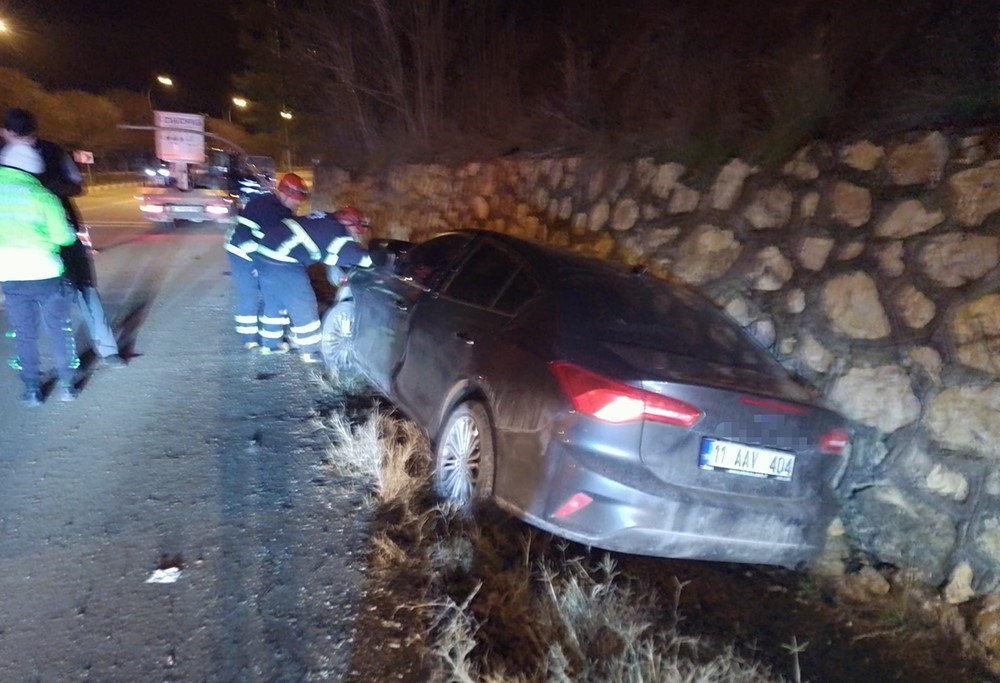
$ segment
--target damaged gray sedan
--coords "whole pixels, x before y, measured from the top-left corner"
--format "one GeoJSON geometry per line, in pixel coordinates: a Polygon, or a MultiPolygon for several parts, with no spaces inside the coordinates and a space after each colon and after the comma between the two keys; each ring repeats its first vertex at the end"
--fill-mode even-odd
{"type": "Polygon", "coordinates": [[[603,549],[656,556],[803,567],[818,555],[835,508],[829,481],[841,466],[849,436],[845,423],[715,306],[689,288],[578,255],[491,232],[465,231],[442,234],[420,244],[373,244],[374,268],[354,270],[324,322],[324,354],[332,371],[342,371],[345,362],[426,432],[434,448],[434,482],[437,493],[464,508],[489,496],[515,516],[558,536],[603,549]]]}

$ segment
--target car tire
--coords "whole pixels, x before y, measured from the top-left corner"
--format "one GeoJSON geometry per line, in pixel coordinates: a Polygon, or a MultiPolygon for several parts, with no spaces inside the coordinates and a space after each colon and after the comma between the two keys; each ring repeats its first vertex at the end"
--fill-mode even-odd
{"type": "Polygon", "coordinates": [[[435,452],[433,483],[435,493],[461,510],[469,512],[476,502],[489,498],[493,491],[495,459],[495,448],[491,421],[484,404],[472,401],[461,404],[451,413],[439,435],[435,452]]]}
{"type": "Polygon", "coordinates": [[[347,392],[361,388],[365,383],[353,360],[353,337],[354,303],[353,299],[346,299],[336,303],[324,316],[322,328],[321,352],[330,382],[347,392]]]}

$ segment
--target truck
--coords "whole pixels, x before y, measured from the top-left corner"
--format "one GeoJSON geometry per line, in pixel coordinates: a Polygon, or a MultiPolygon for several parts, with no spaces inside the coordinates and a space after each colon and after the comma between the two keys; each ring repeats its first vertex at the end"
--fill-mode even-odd
{"type": "Polygon", "coordinates": [[[267,157],[250,157],[236,153],[213,149],[208,151],[205,163],[162,162],[157,166],[144,168],[137,197],[141,214],[148,220],[159,223],[171,223],[178,220],[193,222],[213,221],[227,223],[235,222],[238,213],[253,196],[271,191],[274,186],[274,161],[267,157]]]}
{"type": "Polygon", "coordinates": [[[204,115],[154,111],[154,126],[119,126],[129,130],[154,130],[158,164],[144,169],[136,196],[141,214],[148,220],[158,223],[172,223],[178,220],[193,222],[212,221],[226,223],[235,223],[238,212],[254,195],[269,192],[273,189],[275,180],[275,163],[270,157],[248,155],[236,145],[221,137],[204,131],[204,115]],[[224,143],[226,147],[206,146],[206,137],[216,144],[224,143]]]}

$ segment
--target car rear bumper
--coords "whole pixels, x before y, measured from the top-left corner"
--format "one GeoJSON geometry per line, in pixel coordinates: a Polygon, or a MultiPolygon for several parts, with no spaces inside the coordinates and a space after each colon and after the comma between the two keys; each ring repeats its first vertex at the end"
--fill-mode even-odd
{"type": "Polygon", "coordinates": [[[578,457],[559,446],[558,466],[551,476],[543,509],[522,511],[522,516],[530,523],[564,538],[613,551],[654,556],[775,565],[796,568],[812,563],[822,550],[828,524],[836,509],[832,497],[786,500],[729,494],[670,485],[657,480],[655,488],[647,485],[654,475],[647,473],[646,486],[628,485],[615,475],[615,467],[594,468],[592,457],[578,457]],[[573,513],[557,516],[560,509],[577,494],[583,494],[592,501],[573,513]]]}

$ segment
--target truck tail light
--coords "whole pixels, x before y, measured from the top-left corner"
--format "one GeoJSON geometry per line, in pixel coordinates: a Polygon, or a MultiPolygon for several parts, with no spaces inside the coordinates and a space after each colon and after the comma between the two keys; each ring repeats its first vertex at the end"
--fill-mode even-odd
{"type": "Polygon", "coordinates": [[[556,362],[549,365],[551,371],[575,411],[611,423],[624,423],[643,419],[688,428],[697,423],[703,415],[702,411],[686,403],[609,379],[570,363],[556,362]]]}

